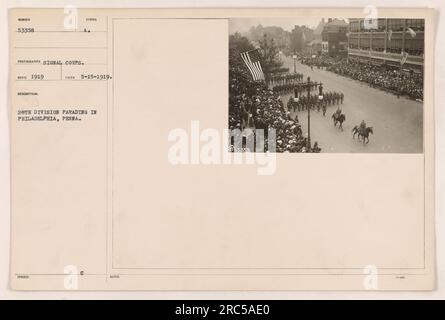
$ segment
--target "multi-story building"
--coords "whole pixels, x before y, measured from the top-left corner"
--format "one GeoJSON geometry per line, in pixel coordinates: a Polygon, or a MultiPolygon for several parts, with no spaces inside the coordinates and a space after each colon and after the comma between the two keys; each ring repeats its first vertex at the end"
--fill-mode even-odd
{"type": "Polygon", "coordinates": [[[307,44],[306,45],[306,52],[312,54],[320,55],[328,52],[328,42],[322,40],[322,33],[326,24],[326,22],[324,18],[322,18],[322,19],[314,30],[313,33],[313,40],[307,44]]]}
{"type": "Polygon", "coordinates": [[[423,59],[424,47],[424,19],[388,19],[380,18],[375,20],[355,19],[349,19],[348,44],[348,58],[356,61],[378,65],[387,65],[397,67],[402,67],[411,70],[419,71],[423,69],[424,57],[423,59]]]}
{"type": "Polygon", "coordinates": [[[291,31],[290,38],[290,46],[291,52],[300,52],[304,50],[307,43],[312,41],[313,39],[313,34],[314,30],[306,26],[299,26],[295,25],[293,30],[291,31]]]}
{"type": "Polygon", "coordinates": [[[325,18],[322,18],[317,26],[314,30],[313,34],[314,40],[322,40],[322,33],[324,28],[326,24],[325,18]]]}
{"type": "Polygon", "coordinates": [[[326,43],[326,41],[328,46],[327,51],[330,56],[335,56],[344,54],[345,56],[347,53],[347,40],[348,24],[343,20],[337,19],[333,19],[329,18],[327,23],[324,25],[322,33],[322,41],[326,43]]]}

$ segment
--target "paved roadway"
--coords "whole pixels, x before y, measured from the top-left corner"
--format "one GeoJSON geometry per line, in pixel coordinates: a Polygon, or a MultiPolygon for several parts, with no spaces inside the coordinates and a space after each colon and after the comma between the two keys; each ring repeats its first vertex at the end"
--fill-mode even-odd
{"type": "MultiPolygon", "coordinates": [[[[351,152],[360,153],[421,153],[423,149],[423,103],[402,97],[397,98],[397,96],[378,89],[372,88],[368,85],[327,71],[314,68],[313,72],[309,67],[297,62],[297,72],[304,73],[304,79],[310,76],[311,80],[323,83],[324,91],[336,91],[343,92],[345,96],[344,103],[340,105],[346,116],[346,120],[343,124],[344,132],[334,127],[331,116],[338,106],[334,105],[328,106],[326,117],[321,116],[323,112],[311,111],[311,139],[313,144],[317,140],[323,152],[347,153],[351,152]],[[370,136],[370,142],[366,145],[352,139],[351,129],[363,120],[374,129],[374,134],[370,136]]],[[[299,120],[302,125],[303,132],[307,134],[307,111],[292,113],[292,115],[298,114],[299,120]]],[[[293,71],[293,62],[291,58],[285,58],[284,65],[293,71]]],[[[282,100],[286,104],[291,94],[282,95],[282,100]]]]}

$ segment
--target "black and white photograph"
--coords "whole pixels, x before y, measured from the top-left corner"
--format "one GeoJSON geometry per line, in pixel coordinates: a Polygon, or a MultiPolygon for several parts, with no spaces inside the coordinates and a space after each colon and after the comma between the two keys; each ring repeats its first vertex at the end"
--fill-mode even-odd
{"type": "Polygon", "coordinates": [[[443,144],[445,62],[443,40],[445,26],[439,17],[445,6],[432,1],[416,8],[404,2],[396,8],[367,2],[348,7],[348,3],[326,5],[320,2],[266,3],[208,6],[148,6],[84,7],[72,0],[68,6],[5,7],[4,33],[3,116],[3,176],[0,202],[5,208],[0,223],[4,237],[0,262],[0,298],[17,299],[148,299],[173,301],[162,305],[163,319],[220,318],[239,316],[286,319],[298,312],[298,307],[287,307],[277,300],[320,299],[441,299],[445,297],[444,222],[439,213],[443,205],[443,144]]]}
{"type": "Polygon", "coordinates": [[[274,129],[275,151],[279,153],[423,153],[423,126],[424,40],[425,24],[423,19],[400,19],[380,18],[374,19],[331,17],[296,18],[238,18],[229,20],[229,105],[228,124],[230,130],[242,131],[244,150],[260,152],[267,149],[271,142],[270,129],[274,129]],[[260,151],[257,142],[253,147],[245,145],[251,132],[259,133],[261,129],[268,142],[260,151]]]}

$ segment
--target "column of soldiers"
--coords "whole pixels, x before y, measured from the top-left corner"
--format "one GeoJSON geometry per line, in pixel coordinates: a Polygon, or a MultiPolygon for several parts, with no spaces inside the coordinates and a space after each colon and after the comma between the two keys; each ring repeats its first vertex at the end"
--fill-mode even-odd
{"type": "Polygon", "coordinates": [[[341,92],[330,91],[326,93],[325,93],[323,98],[325,102],[326,100],[327,105],[334,105],[343,104],[344,96],[345,95],[341,92]]]}
{"type": "Polygon", "coordinates": [[[287,103],[287,107],[288,111],[302,111],[307,110],[309,107],[313,110],[316,106],[318,111],[320,110],[320,107],[324,107],[328,106],[333,105],[343,104],[344,98],[344,94],[340,92],[335,92],[331,91],[323,94],[323,99],[321,103],[318,94],[311,94],[308,98],[308,96],[304,94],[300,95],[296,94],[297,98],[291,96],[287,103]]]}
{"type": "Polygon", "coordinates": [[[309,85],[310,92],[316,91],[319,84],[315,82],[311,82],[308,84],[303,81],[303,74],[297,73],[293,74],[288,74],[269,77],[269,83],[273,84],[272,89],[273,93],[277,95],[289,94],[289,93],[293,92],[297,98],[291,96],[287,104],[288,111],[300,111],[305,110],[309,107],[314,110],[316,107],[319,112],[322,107],[324,115],[327,106],[334,105],[343,104],[344,94],[340,92],[331,91],[323,93],[323,100],[320,100],[318,93],[313,93],[308,97],[306,93],[307,91],[307,86],[309,85]]]}
{"type": "MultiPolygon", "coordinates": [[[[283,84],[274,86],[272,89],[275,94],[285,94],[296,91],[301,89],[302,82],[300,81],[301,82],[283,84]]],[[[317,85],[316,83],[311,83],[310,86],[311,86],[310,89],[312,91],[316,89],[317,85]]]]}
{"type": "Polygon", "coordinates": [[[271,75],[267,77],[267,83],[272,86],[277,86],[299,82],[303,80],[303,74],[299,73],[289,73],[285,74],[271,75]]]}

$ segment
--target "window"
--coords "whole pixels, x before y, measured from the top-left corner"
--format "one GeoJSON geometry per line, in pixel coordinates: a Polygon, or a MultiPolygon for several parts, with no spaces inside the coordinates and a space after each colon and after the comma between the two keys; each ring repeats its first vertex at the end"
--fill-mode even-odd
{"type": "Polygon", "coordinates": [[[403,19],[388,19],[388,30],[392,30],[393,32],[402,31],[403,31],[403,19]]]}
{"type": "Polygon", "coordinates": [[[415,31],[424,31],[424,20],[422,19],[407,19],[407,27],[409,27],[413,29],[415,31]]]}

